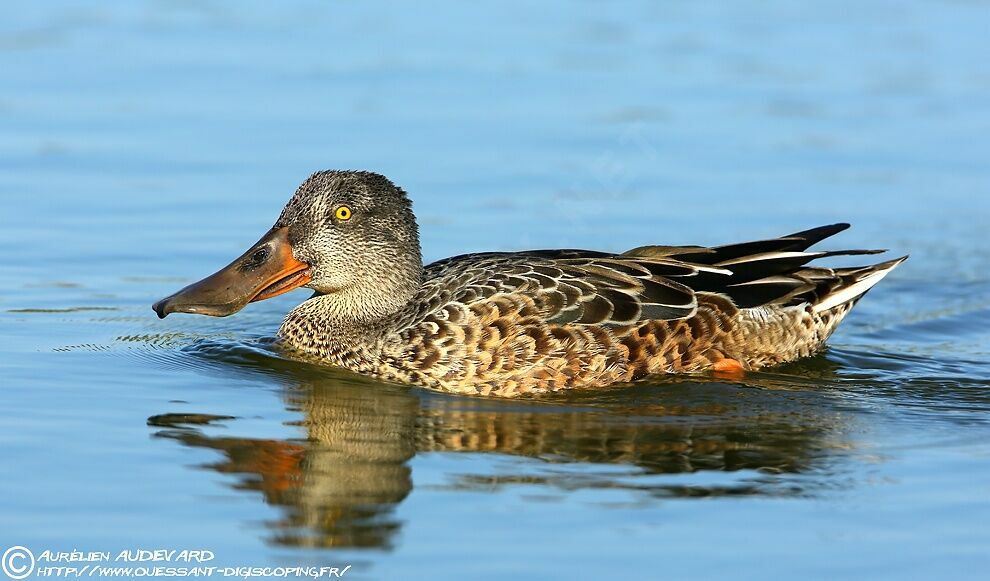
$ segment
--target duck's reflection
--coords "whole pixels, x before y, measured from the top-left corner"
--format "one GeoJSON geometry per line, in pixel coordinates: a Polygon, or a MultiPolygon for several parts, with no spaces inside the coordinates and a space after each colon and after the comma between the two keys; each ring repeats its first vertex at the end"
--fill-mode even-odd
{"type": "Polygon", "coordinates": [[[412,489],[411,470],[407,463],[416,453],[415,424],[419,407],[416,398],[407,394],[386,390],[376,394],[368,391],[368,386],[340,385],[310,385],[288,396],[290,406],[304,410],[303,423],[308,440],[275,440],[231,437],[210,437],[188,425],[207,422],[213,418],[190,422],[187,415],[167,414],[150,418],[149,423],[170,428],[158,431],[157,436],[174,438],[187,445],[215,449],[224,453],[224,458],[209,467],[219,472],[241,474],[237,488],[261,491],[267,503],[285,508],[284,518],[272,524],[274,541],[280,544],[311,546],[388,547],[400,524],[391,515],[391,509],[405,498],[412,489]]]}
{"type": "Polygon", "coordinates": [[[820,392],[809,390],[783,391],[701,383],[618,389],[603,396],[583,396],[564,403],[505,401],[451,397],[372,384],[321,372],[317,377],[293,374],[293,384],[284,391],[287,408],[300,411],[306,438],[281,440],[212,436],[215,430],[195,425],[208,423],[211,417],[166,414],[149,419],[159,437],[173,438],[187,445],[218,450],[225,456],[210,469],[238,475],[237,487],[262,492],[267,503],[281,507],[284,516],[271,524],[273,542],[290,545],[336,547],[390,547],[401,524],[393,510],[414,489],[410,461],[417,453],[495,453],[520,457],[516,462],[485,463],[485,473],[459,473],[447,479],[448,488],[484,490],[520,483],[560,495],[578,487],[625,488],[648,499],[697,496],[814,494],[814,473],[827,480],[831,457],[844,447],[835,428],[840,416],[820,392]]]}

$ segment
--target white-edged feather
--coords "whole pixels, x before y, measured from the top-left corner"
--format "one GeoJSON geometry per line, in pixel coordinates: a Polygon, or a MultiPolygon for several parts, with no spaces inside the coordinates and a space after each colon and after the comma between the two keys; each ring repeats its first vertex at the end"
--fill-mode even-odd
{"type": "Polygon", "coordinates": [[[813,306],[814,312],[823,312],[853,300],[861,296],[869,290],[888,274],[899,262],[885,269],[870,273],[854,283],[848,286],[839,289],[828,295],[820,302],[813,306]]]}
{"type": "Polygon", "coordinates": [[[823,253],[813,253],[793,251],[779,251],[775,252],[768,252],[748,255],[733,259],[723,261],[716,264],[716,266],[727,266],[744,263],[778,259],[794,258],[799,257],[806,257],[810,260],[823,255],[823,253]]]}

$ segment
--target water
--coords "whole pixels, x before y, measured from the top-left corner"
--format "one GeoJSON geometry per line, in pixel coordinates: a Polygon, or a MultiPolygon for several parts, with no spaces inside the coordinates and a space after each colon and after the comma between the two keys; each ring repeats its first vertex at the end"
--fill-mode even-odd
{"type": "Polygon", "coordinates": [[[401,7],[366,3],[190,3],[174,1],[101,5],[64,2],[24,3],[9,7],[0,26],[0,265],[0,547],[116,552],[133,548],[209,549],[223,565],[352,565],[351,578],[603,576],[689,578],[979,577],[990,563],[990,260],[984,227],[990,215],[990,45],[986,2],[746,3],[707,7],[694,3],[430,5],[401,7]],[[154,317],[150,303],[231,260],[268,228],[299,181],[320,168],[367,168],[389,175],[413,196],[428,260],[476,250],[563,247],[621,250],[648,243],[720,243],[777,235],[837,220],[855,223],[834,245],[890,248],[913,257],[865,298],[822,356],[733,382],[657,381],[613,390],[524,401],[489,401],[386,386],[340,372],[284,361],[265,346],[285,311],[305,297],[304,290],[251,306],[233,318],[154,317]]]}

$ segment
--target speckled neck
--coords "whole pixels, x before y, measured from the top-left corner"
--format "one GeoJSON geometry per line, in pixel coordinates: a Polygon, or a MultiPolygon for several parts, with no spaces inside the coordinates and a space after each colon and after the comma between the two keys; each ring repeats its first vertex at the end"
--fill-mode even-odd
{"type": "Polygon", "coordinates": [[[370,364],[377,361],[381,353],[384,342],[396,329],[402,313],[407,310],[416,288],[410,285],[408,289],[394,289],[390,292],[376,293],[377,297],[369,297],[367,293],[356,289],[347,289],[333,293],[317,294],[295,308],[287,314],[278,332],[278,337],[289,347],[351,369],[359,371],[364,363],[370,364]]]}

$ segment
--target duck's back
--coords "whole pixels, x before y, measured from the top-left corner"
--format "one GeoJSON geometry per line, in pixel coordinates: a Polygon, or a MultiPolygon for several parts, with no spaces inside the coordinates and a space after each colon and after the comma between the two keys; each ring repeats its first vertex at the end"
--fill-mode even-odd
{"type": "Polygon", "coordinates": [[[699,372],[712,369],[754,369],[806,356],[816,352],[859,298],[903,259],[865,267],[838,269],[804,266],[813,259],[827,256],[870,253],[874,251],[804,252],[813,244],[849,226],[840,223],[776,239],[716,247],[642,247],[620,255],[592,251],[566,250],[473,254],[448,259],[426,266],[424,286],[385,345],[379,371],[386,378],[458,392],[505,396],[632,381],[651,374],[699,372]]]}

